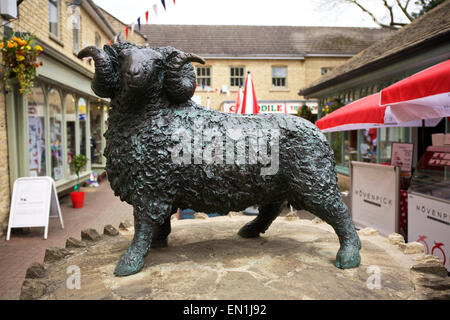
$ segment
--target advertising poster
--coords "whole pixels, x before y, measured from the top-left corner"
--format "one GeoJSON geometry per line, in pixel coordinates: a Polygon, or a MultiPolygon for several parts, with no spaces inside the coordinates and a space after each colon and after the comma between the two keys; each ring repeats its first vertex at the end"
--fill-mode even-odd
{"type": "Polygon", "coordinates": [[[378,230],[380,234],[385,236],[398,231],[398,209],[399,193],[398,189],[399,177],[399,169],[395,167],[369,163],[355,162],[351,162],[351,189],[352,193],[351,198],[351,206],[352,218],[356,226],[361,229],[368,227],[373,228],[378,230]]]}
{"type": "Polygon", "coordinates": [[[408,242],[412,242],[416,241],[422,243],[425,248],[425,254],[434,255],[440,258],[444,266],[450,271],[450,204],[445,202],[426,197],[415,193],[410,193],[408,197],[408,242]]]}
{"type": "Polygon", "coordinates": [[[412,168],[412,164],[414,145],[410,143],[392,143],[391,164],[393,166],[399,166],[402,173],[411,172],[412,168]]]}

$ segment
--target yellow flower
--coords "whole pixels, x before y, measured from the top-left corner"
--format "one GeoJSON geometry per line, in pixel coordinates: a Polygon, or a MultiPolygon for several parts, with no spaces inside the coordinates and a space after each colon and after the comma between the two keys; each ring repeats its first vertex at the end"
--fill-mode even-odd
{"type": "Polygon", "coordinates": [[[26,47],[27,50],[31,50],[31,48],[28,44],[26,47]]]}
{"type": "Polygon", "coordinates": [[[0,42],[0,48],[3,49],[4,47],[4,43],[2,42],[0,42]]]}
{"type": "Polygon", "coordinates": [[[8,41],[7,46],[9,48],[13,48],[14,46],[12,42],[8,41]]]}
{"type": "Polygon", "coordinates": [[[17,54],[16,55],[16,60],[19,62],[24,60],[26,58],[24,56],[17,54]]]}
{"type": "Polygon", "coordinates": [[[35,45],[35,50],[39,51],[43,51],[43,48],[41,46],[37,45],[36,47],[35,45]]]}

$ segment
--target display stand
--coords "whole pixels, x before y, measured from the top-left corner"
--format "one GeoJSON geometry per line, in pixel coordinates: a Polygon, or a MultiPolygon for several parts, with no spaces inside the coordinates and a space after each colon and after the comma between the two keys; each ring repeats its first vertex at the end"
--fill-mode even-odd
{"type": "Polygon", "coordinates": [[[350,166],[351,188],[351,210],[353,222],[357,228],[364,228],[369,227],[377,229],[381,234],[386,236],[394,232],[398,232],[399,226],[399,198],[400,168],[393,166],[351,161],[350,166]]]}
{"type": "Polygon", "coordinates": [[[11,228],[44,227],[44,239],[47,239],[48,233],[49,217],[59,218],[63,229],[64,225],[56,190],[55,181],[49,177],[28,177],[26,178],[20,178],[15,181],[12,196],[11,207],[6,240],[10,240],[11,228]]]}

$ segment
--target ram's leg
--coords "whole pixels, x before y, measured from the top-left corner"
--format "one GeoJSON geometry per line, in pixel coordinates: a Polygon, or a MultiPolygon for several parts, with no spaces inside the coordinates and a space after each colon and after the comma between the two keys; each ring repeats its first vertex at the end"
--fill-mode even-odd
{"type": "Polygon", "coordinates": [[[168,246],[168,237],[171,231],[171,216],[168,216],[162,225],[154,225],[152,237],[152,248],[163,248],[168,246]]]}
{"type": "MultiPolygon", "coordinates": [[[[361,258],[359,252],[361,247],[361,243],[351,218],[348,208],[343,202],[337,187],[332,186],[334,190],[330,193],[322,190],[311,190],[304,192],[300,201],[300,206],[317,216],[333,227],[339,239],[340,244],[340,248],[337,254],[335,265],[342,269],[354,268],[360,266],[361,258]]],[[[298,208],[294,201],[294,207],[298,208]]]]}
{"type": "Polygon", "coordinates": [[[135,230],[134,237],[130,246],[125,254],[121,258],[115,269],[114,274],[117,276],[126,276],[134,274],[140,271],[144,265],[144,258],[148,253],[150,249],[152,240],[152,235],[155,223],[144,213],[135,211],[134,212],[134,228],[135,230]]]}
{"type": "Polygon", "coordinates": [[[259,210],[258,216],[253,220],[244,225],[238,232],[239,236],[246,238],[252,238],[259,237],[260,233],[264,233],[268,229],[271,224],[281,212],[281,208],[282,202],[277,202],[262,206],[259,210]]]}

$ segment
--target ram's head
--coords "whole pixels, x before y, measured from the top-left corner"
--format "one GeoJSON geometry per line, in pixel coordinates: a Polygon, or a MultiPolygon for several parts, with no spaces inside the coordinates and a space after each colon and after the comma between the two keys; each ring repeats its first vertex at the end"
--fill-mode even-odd
{"type": "Polygon", "coordinates": [[[194,54],[186,53],[171,47],[157,48],[140,47],[126,42],[121,42],[111,45],[105,45],[103,50],[93,46],[87,47],[80,51],[78,55],[79,58],[92,57],[95,62],[95,74],[92,84],[93,91],[99,96],[105,98],[113,98],[120,92],[130,97],[146,97],[164,94],[173,102],[177,103],[185,101],[191,98],[196,88],[195,73],[191,62],[205,63],[204,59],[194,54]]]}

